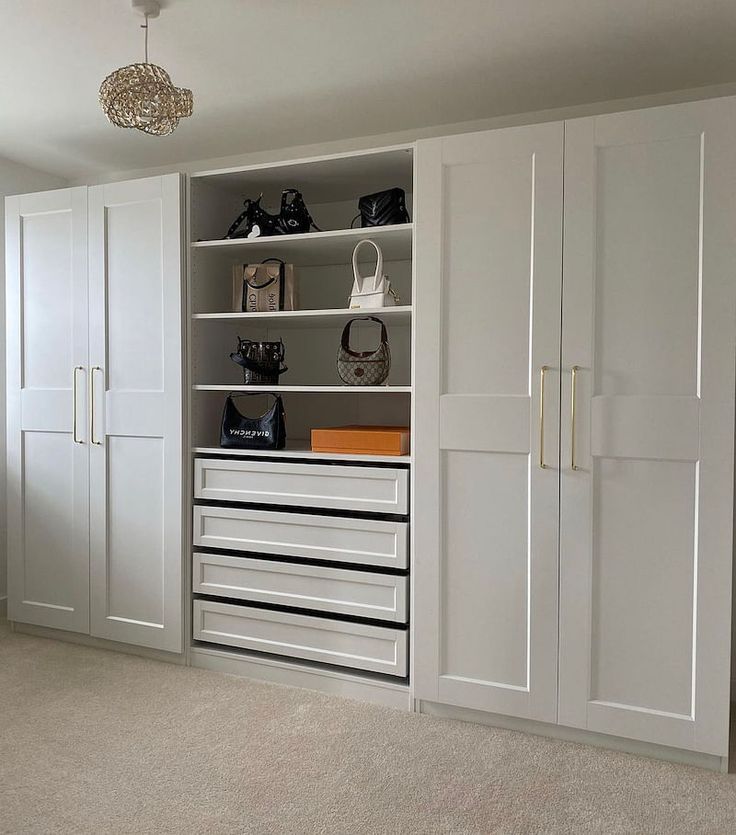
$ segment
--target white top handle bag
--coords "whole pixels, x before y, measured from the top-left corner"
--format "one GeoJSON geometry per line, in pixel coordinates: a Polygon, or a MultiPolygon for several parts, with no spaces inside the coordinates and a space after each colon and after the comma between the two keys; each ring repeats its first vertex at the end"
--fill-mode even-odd
{"type": "Polygon", "coordinates": [[[373,240],[363,239],[356,244],[353,252],[352,261],[354,280],[349,301],[349,309],[376,309],[395,305],[398,301],[396,294],[391,288],[389,280],[383,273],[383,255],[381,249],[373,240]],[[361,247],[367,244],[375,248],[377,259],[375,270],[372,276],[362,276],[359,271],[358,260],[358,253],[361,247]]]}

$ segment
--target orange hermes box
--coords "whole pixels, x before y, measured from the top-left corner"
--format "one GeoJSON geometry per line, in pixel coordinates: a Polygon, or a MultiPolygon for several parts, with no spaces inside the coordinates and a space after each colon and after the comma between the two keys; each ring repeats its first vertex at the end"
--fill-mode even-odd
{"type": "Polygon", "coordinates": [[[409,453],[409,427],[391,426],[373,426],[349,425],[347,426],[311,429],[311,447],[313,452],[377,455],[405,455],[409,453]]]}

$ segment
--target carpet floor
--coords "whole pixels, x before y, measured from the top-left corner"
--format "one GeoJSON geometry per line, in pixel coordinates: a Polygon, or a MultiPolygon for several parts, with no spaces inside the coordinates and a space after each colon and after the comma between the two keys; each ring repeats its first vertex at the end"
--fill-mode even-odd
{"type": "Polygon", "coordinates": [[[10,632],[0,623],[0,833],[316,833],[736,833],[736,777],[503,730],[394,711],[298,689],[265,684],[10,632]]]}

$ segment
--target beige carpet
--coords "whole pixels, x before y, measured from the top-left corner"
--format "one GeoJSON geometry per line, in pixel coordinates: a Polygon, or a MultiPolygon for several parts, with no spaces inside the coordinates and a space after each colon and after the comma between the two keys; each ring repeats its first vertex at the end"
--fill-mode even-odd
{"type": "Polygon", "coordinates": [[[736,777],[490,728],[391,711],[296,689],[273,686],[8,632],[0,624],[0,833],[17,833],[423,833],[732,833],[736,831],[736,777]]]}

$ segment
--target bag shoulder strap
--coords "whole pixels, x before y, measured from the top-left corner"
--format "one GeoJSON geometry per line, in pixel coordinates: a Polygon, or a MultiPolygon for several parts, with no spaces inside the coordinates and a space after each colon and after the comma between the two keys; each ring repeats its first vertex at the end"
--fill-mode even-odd
{"type": "Polygon", "coordinates": [[[372,321],[381,325],[381,345],[388,344],[388,336],[385,324],[381,319],[373,316],[367,316],[365,317],[357,317],[348,321],[343,330],[341,340],[341,347],[350,355],[356,357],[364,357],[374,353],[374,351],[362,352],[357,352],[351,349],[349,342],[350,334],[353,323],[360,321],[372,321]]]}

